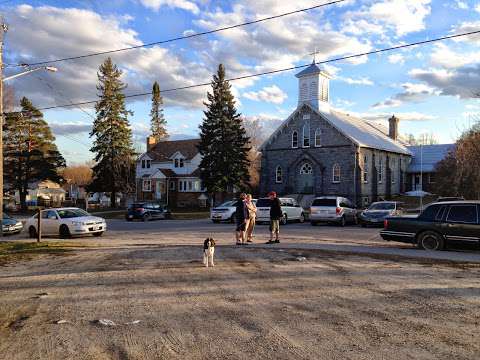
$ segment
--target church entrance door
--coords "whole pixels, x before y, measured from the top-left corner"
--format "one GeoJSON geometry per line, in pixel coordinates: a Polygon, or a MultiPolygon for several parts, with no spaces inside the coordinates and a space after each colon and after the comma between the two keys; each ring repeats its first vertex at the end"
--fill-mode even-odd
{"type": "Polygon", "coordinates": [[[314,180],[313,167],[311,163],[305,162],[300,166],[299,175],[297,183],[297,192],[305,194],[314,194],[314,180]]]}

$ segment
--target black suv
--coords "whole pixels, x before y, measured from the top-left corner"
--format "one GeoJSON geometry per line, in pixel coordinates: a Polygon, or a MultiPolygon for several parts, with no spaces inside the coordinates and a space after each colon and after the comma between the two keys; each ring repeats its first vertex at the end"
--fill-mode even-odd
{"type": "Polygon", "coordinates": [[[144,221],[148,221],[152,219],[167,219],[171,218],[171,213],[166,206],[154,203],[143,202],[141,203],[135,203],[129,206],[126,216],[126,221],[131,221],[137,219],[144,221]]]}

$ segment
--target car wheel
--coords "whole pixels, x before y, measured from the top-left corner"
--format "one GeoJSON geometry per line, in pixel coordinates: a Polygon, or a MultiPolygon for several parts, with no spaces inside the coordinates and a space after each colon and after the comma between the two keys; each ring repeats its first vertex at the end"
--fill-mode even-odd
{"type": "Polygon", "coordinates": [[[133,221],[132,220],[132,218],[126,217],[126,221],[129,222],[133,221]]]}
{"type": "Polygon", "coordinates": [[[216,224],[220,223],[220,221],[218,220],[212,220],[212,222],[216,224]]]}
{"type": "Polygon", "coordinates": [[[361,227],[364,228],[368,227],[367,226],[365,223],[361,223],[361,227]]]}
{"type": "Polygon", "coordinates": [[[71,236],[68,226],[64,224],[62,224],[59,229],[59,233],[60,237],[64,239],[72,237],[71,236]]]}
{"type": "Polygon", "coordinates": [[[313,226],[317,226],[318,224],[318,222],[316,221],[310,221],[311,225],[313,226]]]}
{"type": "Polygon", "coordinates": [[[282,218],[280,220],[281,225],[287,225],[288,221],[288,219],[287,214],[283,214],[282,218]]]}
{"type": "Polygon", "coordinates": [[[143,221],[146,222],[147,222],[151,219],[151,215],[149,213],[145,213],[142,218],[143,221]]]}
{"type": "Polygon", "coordinates": [[[32,238],[37,238],[37,232],[34,226],[30,226],[29,229],[29,237],[32,238]]]}
{"type": "Polygon", "coordinates": [[[343,215],[339,223],[339,224],[341,227],[345,227],[346,223],[345,215],[344,217],[343,215]]]}
{"type": "Polygon", "coordinates": [[[299,221],[300,223],[304,223],[305,221],[305,216],[303,212],[300,216],[299,221]]]}
{"type": "Polygon", "coordinates": [[[101,237],[103,234],[103,232],[98,232],[91,234],[96,237],[101,237]]]}
{"type": "Polygon", "coordinates": [[[419,236],[419,243],[424,250],[432,251],[436,251],[443,250],[444,246],[444,240],[442,236],[441,236],[437,233],[432,231],[428,231],[423,233],[419,236]]]}

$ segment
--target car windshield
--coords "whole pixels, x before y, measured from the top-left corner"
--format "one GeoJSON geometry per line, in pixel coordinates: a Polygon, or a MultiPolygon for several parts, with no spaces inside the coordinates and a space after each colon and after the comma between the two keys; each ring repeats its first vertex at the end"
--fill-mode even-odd
{"type": "Polygon", "coordinates": [[[335,198],[324,198],[322,199],[315,199],[312,204],[312,206],[324,206],[335,207],[337,206],[337,202],[335,198]]]}
{"type": "Polygon", "coordinates": [[[12,219],[10,216],[4,213],[3,214],[3,219],[12,219]]]}
{"type": "Polygon", "coordinates": [[[229,207],[234,206],[234,201],[227,201],[218,206],[219,207],[229,207]]]}
{"type": "Polygon", "coordinates": [[[395,210],[395,203],[391,203],[385,202],[387,203],[375,203],[371,204],[368,210],[395,210]]]}
{"type": "Polygon", "coordinates": [[[271,200],[268,198],[262,198],[264,199],[259,199],[256,204],[257,207],[270,207],[271,205],[271,200]]]}
{"type": "Polygon", "coordinates": [[[87,216],[91,216],[87,212],[81,209],[64,209],[60,210],[57,210],[58,215],[63,219],[68,218],[73,218],[87,216]]]}

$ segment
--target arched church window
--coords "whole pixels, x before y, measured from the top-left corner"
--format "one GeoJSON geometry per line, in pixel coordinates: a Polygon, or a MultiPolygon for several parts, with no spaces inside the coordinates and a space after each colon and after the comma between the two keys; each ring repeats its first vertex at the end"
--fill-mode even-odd
{"type": "Polygon", "coordinates": [[[306,123],[303,127],[303,147],[310,147],[310,127],[308,123],[306,123]]]}
{"type": "Polygon", "coordinates": [[[335,183],[339,183],[341,180],[341,169],[339,164],[335,164],[333,167],[333,177],[332,181],[335,183]]]}
{"type": "Polygon", "coordinates": [[[307,162],[303,164],[300,169],[300,174],[302,175],[306,175],[313,174],[313,168],[311,164],[307,162]]]}
{"type": "Polygon", "coordinates": [[[275,179],[276,183],[282,183],[283,179],[283,170],[281,166],[277,166],[276,168],[275,175],[275,179]]]}
{"type": "Polygon", "coordinates": [[[296,130],[292,132],[292,148],[298,148],[298,133],[296,130]]]}
{"type": "Polygon", "coordinates": [[[317,128],[315,132],[315,147],[317,147],[321,146],[321,133],[322,133],[320,128],[317,128]]]}

